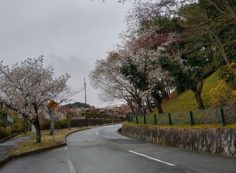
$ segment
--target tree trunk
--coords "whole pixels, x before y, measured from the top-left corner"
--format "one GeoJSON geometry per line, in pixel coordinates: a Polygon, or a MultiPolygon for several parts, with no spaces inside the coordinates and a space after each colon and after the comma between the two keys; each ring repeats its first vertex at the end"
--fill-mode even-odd
{"type": "Polygon", "coordinates": [[[147,107],[149,112],[152,112],[152,106],[150,101],[148,97],[146,100],[147,107]]]}
{"type": "Polygon", "coordinates": [[[205,109],[201,95],[201,92],[197,91],[194,92],[195,96],[195,97],[198,107],[199,110],[205,109]]]}
{"type": "Polygon", "coordinates": [[[164,98],[167,100],[169,100],[169,95],[170,93],[168,88],[165,88],[164,93],[164,98]]]}
{"type": "Polygon", "coordinates": [[[50,131],[49,135],[54,135],[54,119],[52,110],[49,110],[50,122],[50,131]]]}
{"type": "Polygon", "coordinates": [[[69,116],[68,121],[68,129],[71,130],[71,118],[69,116]]]}
{"type": "Polygon", "coordinates": [[[203,86],[204,83],[202,79],[199,79],[198,82],[197,88],[194,90],[193,91],[195,95],[195,97],[198,107],[199,110],[205,109],[201,95],[202,90],[203,86]]]}
{"type": "Polygon", "coordinates": [[[139,99],[136,99],[137,106],[137,110],[139,115],[142,115],[144,111],[143,112],[142,106],[142,102],[141,98],[137,98],[139,99]]]}
{"type": "Polygon", "coordinates": [[[34,123],[34,125],[36,132],[36,143],[41,143],[41,133],[39,121],[38,117],[37,117],[34,123]]]}
{"type": "Polygon", "coordinates": [[[158,113],[161,114],[163,114],[164,113],[162,108],[161,104],[157,104],[158,113]]]}
{"type": "Polygon", "coordinates": [[[157,108],[159,114],[165,113],[164,112],[162,108],[162,98],[158,95],[153,99],[155,99],[154,102],[155,100],[155,105],[157,108]]]}
{"type": "Polygon", "coordinates": [[[126,99],[127,103],[131,109],[132,113],[135,114],[135,112],[136,114],[135,109],[133,105],[132,101],[131,101],[127,99],[127,101],[126,99]]]}
{"type": "Polygon", "coordinates": [[[54,135],[54,120],[51,119],[50,126],[50,131],[49,135],[54,135]]]}

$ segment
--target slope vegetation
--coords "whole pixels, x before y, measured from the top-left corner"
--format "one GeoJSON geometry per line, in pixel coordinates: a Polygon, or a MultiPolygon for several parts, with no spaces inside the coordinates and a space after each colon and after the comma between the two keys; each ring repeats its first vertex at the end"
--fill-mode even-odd
{"type": "MultiPolygon", "coordinates": [[[[192,91],[188,90],[165,102],[163,105],[164,112],[178,112],[190,110],[195,110],[197,109],[197,105],[194,97],[194,93],[192,91]]],[[[203,86],[202,96],[205,107],[208,108],[211,106],[209,102],[208,91],[217,84],[218,78],[218,72],[215,72],[207,78],[206,79],[204,82],[204,88],[203,86]]]]}

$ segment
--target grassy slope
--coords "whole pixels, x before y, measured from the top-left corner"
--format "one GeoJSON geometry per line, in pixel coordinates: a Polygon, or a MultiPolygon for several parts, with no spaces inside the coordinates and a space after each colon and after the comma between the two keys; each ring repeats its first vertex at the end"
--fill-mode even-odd
{"type": "MultiPolygon", "coordinates": [[[[177,129],[181,128],[186,129],[198,129],[215,128],[236,128],[236,124],[227,124],[224,126],[223,126],[220,124],[199,124],[201,125],[196,125],[192,126],[188,125],[171,125],[173,126],[167,125],[158,125],[159,128],[172,128],[177,129]]],[[[130,122],[125,122],[124,125],[134,126],[147,127],[158,127],[155,125],[151,124],[145,125],[141,123],[139,124],[134,123],[130,122]]]]}
{"type": "MultiPolygon", "coordinates": [[[[195,100],[193,92],[189,91],[186,91],[182,93],[174,98],[171,99],[164,103],[163,106],[164,112],[178,112],[190,110],[195,110],[197,109],[197,105],[195,100]]],[[[217,84],[218,78],[218,74],[219,73],[215,72],[205,80],[203,89],[202,94],[203,101],[206,108],[209,108],[210,106],[208,94],[209,89],[217,84]]]]}
{"type": "MultiPolygon", "coordinates": [[[[189,111],[193,111],[194,123],[194,128],[221,128],[223,124],[221,124],[216,121],[212,122],[212,124],[201,124],[202,118],[206,115],[207,111],[208,110],[200,111],[195,111],[198,110],[197,107],[193,92],[189,91],[186,91],[176,96],[165,102],[162,106],[163,106],[164,114],[159,114],[155,111],[151,113],[147,116],[146,117],[147,126],[152,125],[154,125],[154,116],[152,115],[156,114],[157,122],[157,126],[162,127],[168,127],[181,128],[179,127],[188,128],[193,128],[193,126],[190,126],[190,122],[189,111]],[[168,113],[171,113],[171,117],[173,125],[169,127],[169,122],[168,113]]],[[[217,84],[219,78],[218,76],[218,72],[215,72],[204,81],[204,85],[203,89],[202,94],[203,101],[206,108],[206,109],[211,107],[208,95],[208,91],[217,84]]],[[[138,119],[139,125],[144,125],[144,117],[139,115],[138,119]]],[[[224,127],[231,128],[236,128],[236,124],[235,123],[230,125],[228,124],[224,127]]],[[[221,114],[217,114],[213,116],[217,116],[221,114]]],[[[136,117],[135,119],[134,117],[134,122],[136,122],[136,117]]],[[[132,124],[136,125],[136,123],[132,124]]]]}
{"type": "Polygon", "coordinates": [[[33,136],[31,140],[30,140],[20,144],[15,147],[10,151],[9,156],[11,156],[20,155],[28,152],[35,151],[46,148],[51,147],[65,143],[64,142],[64,140],[67,135],[73,132],[75,132],[79,130],[83,130],[80,128],[74,128],[70,130],[69,129],[65,129],[57,130],[55,132],[54,139],[53,136],[49,135],[49,131],[47,130],[42,131],[42,134],[41,143],[35,143],[35,139],[33,136]]]}

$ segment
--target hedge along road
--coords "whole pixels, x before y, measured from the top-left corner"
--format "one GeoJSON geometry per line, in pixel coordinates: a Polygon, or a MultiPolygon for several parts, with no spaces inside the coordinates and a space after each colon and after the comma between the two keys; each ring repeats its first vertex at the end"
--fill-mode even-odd
{"type": "Polygon", "coordinates": [[[57,149],[42,153],[37,154],[12,161],[0,170],[1,173],[41,173],[45,172],[68,173],[158,173],[182,173],[187,172],[196,173],[200,172],[213,173],[235,173],[236,167],[236,159],[211,154],[190,152],[175,148],[161,146],[145,143],[125,137],[117,133],[117,131],[122,125],[112,125],[108,126],[98,127],[72,134],[67,139],[67,147],[57,149]]]}

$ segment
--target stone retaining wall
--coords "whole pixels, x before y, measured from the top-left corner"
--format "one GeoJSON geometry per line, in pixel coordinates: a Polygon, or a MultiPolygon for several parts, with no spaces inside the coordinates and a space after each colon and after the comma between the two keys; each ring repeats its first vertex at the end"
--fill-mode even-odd
{"type": "Polygon", "coordinates": [[[201,151],[213,153],[218,153],[223,154],[229,156],[236,157],[236,129],[232,128],[208,128],[204,129],[200,128],[165,128],[150,126],[143,126],[124,123],[121,132],[122,133],[127,136],[132,137],[148,142],[169,146],[177,147],[195,151],[201,151]]]}

